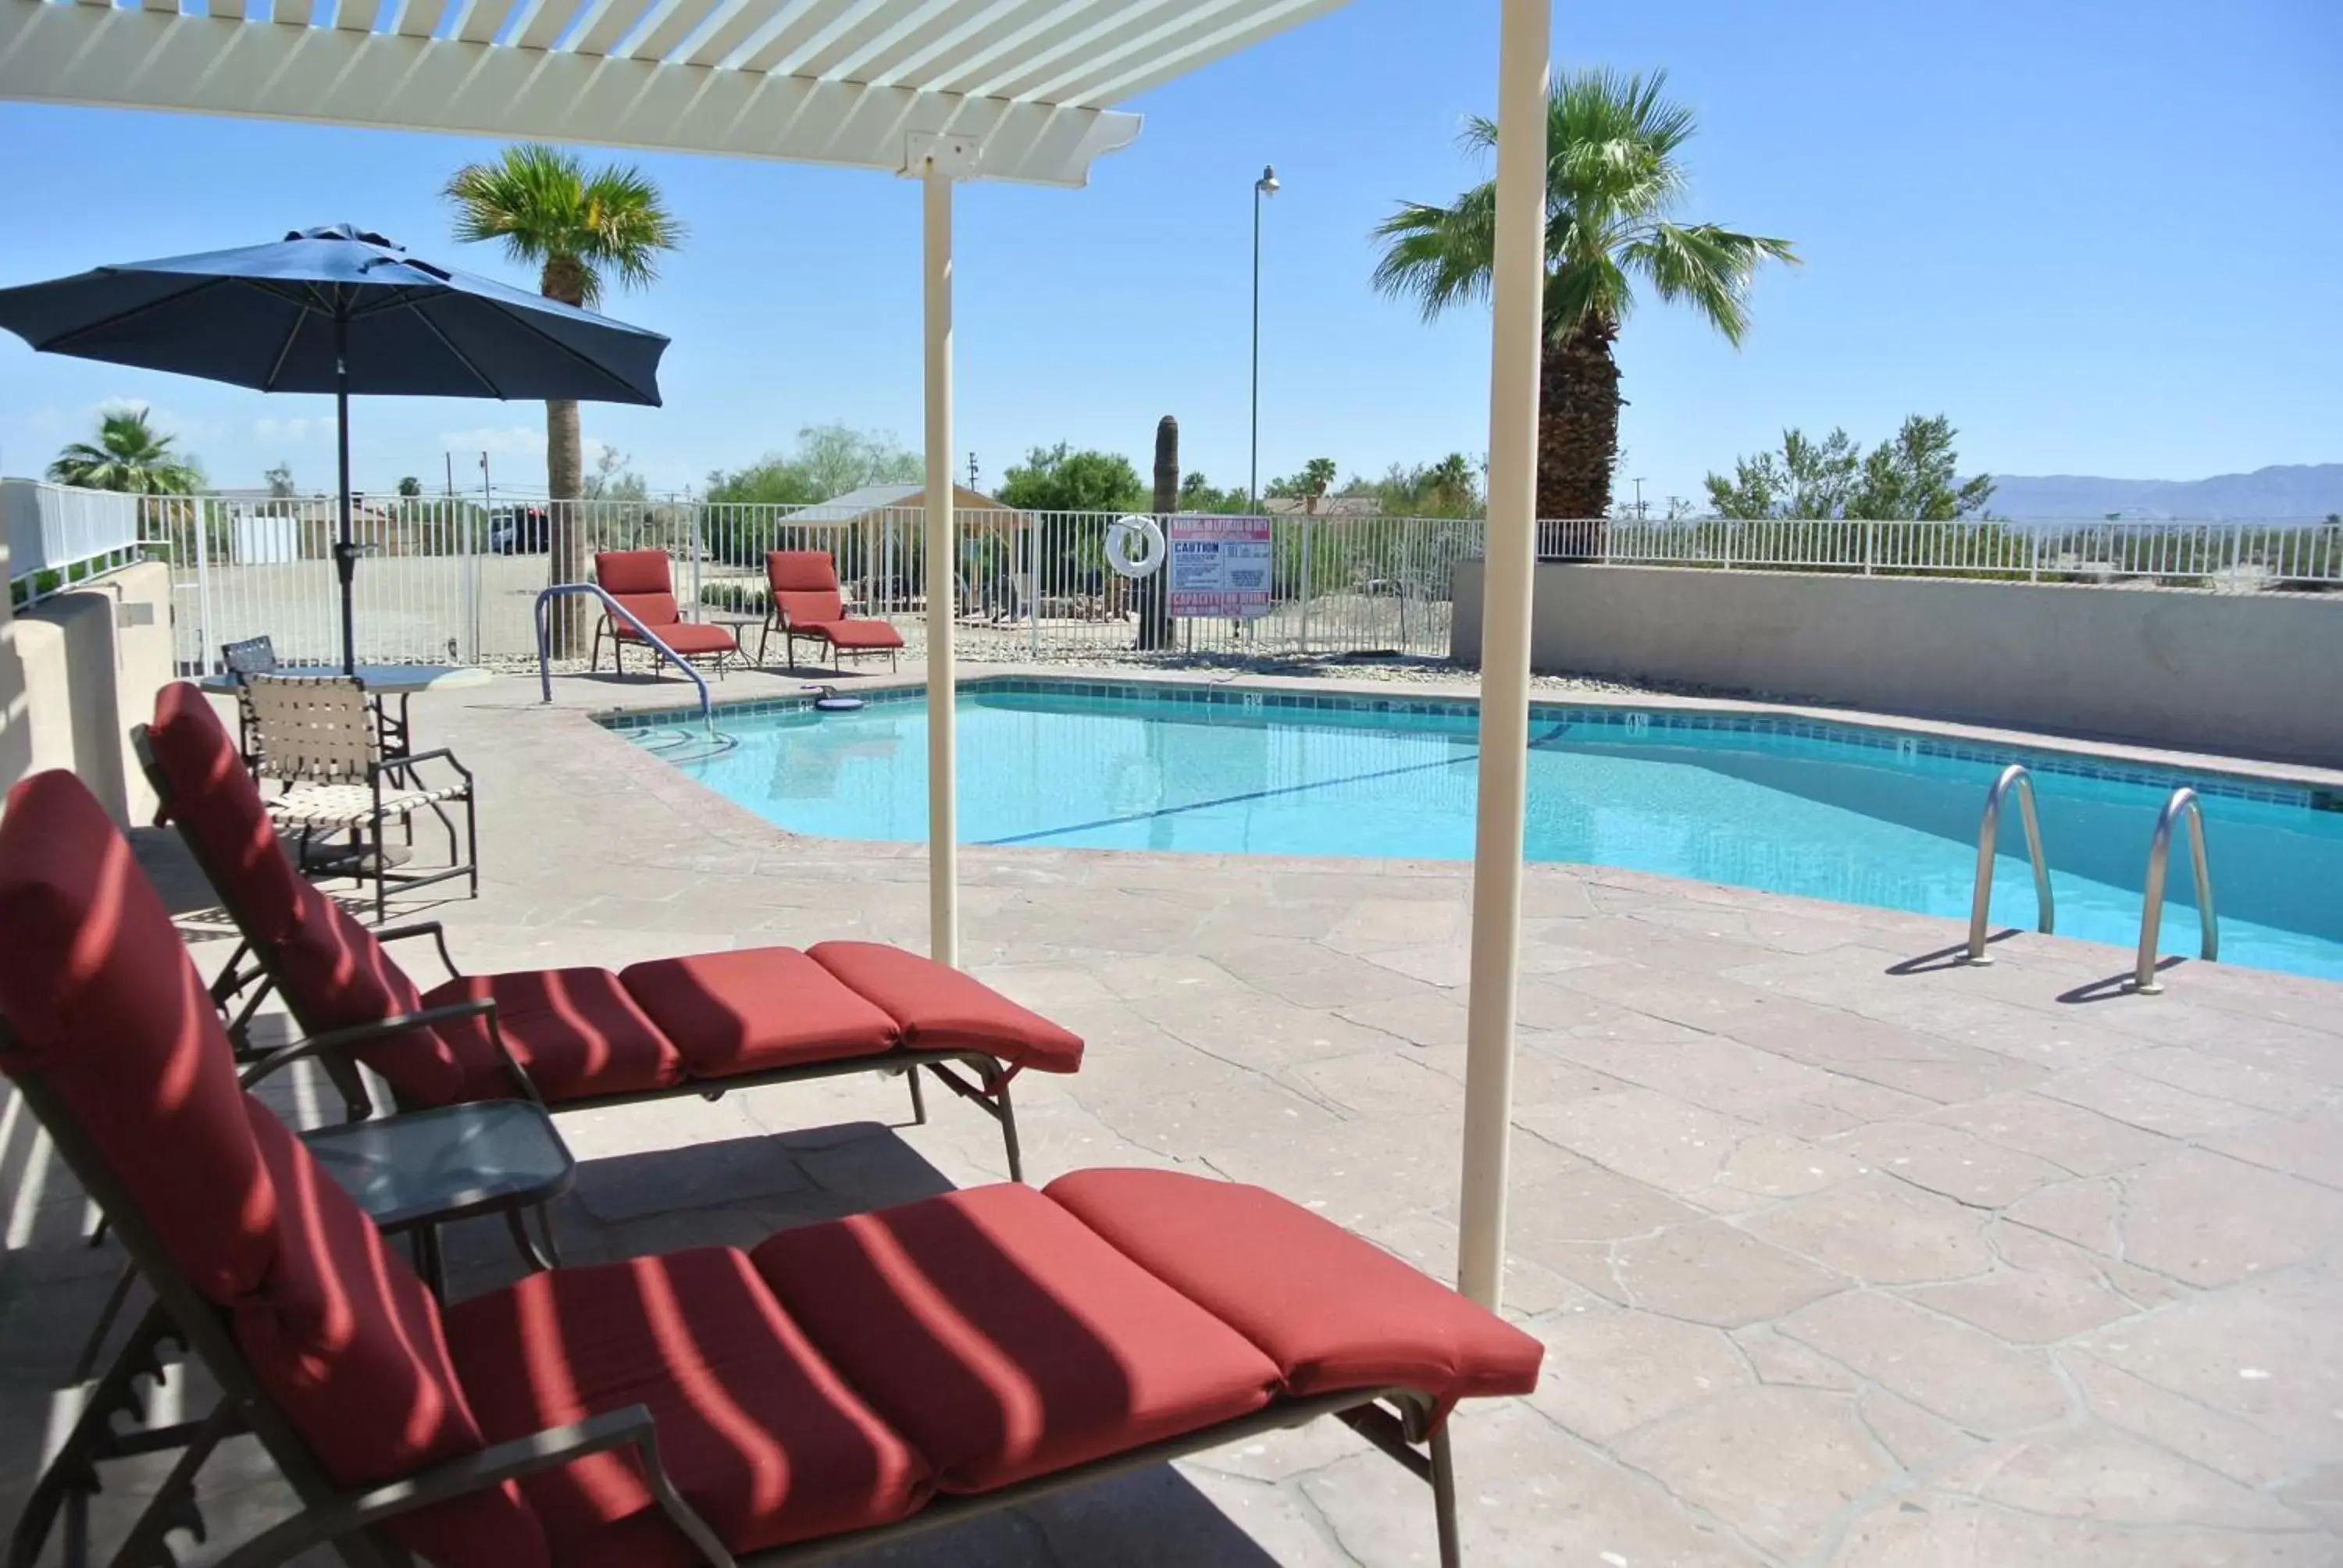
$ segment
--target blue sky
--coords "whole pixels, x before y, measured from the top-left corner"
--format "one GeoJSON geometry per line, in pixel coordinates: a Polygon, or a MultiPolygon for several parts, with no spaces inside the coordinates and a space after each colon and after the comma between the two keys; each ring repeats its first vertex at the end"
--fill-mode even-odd
{"type": "MultiPolygon", "coordinates": [[[[1912,410],[1951,415],[1967,468],[2182,478],[2343,453],[2343,10],[2331,0],[1679,0],[1671,5],[1564,5],[1555,15],[1556,64],[1664,69],[1700,117],[1686,215],[1791,238],[1805,261],[1760,283],[1752,338],[1736,353],[1681,313],[1648,306],[1625,331],[1623,493],[1697,495],[1701,476],[1797,424],[1876,437],[1912,410]]],[[[1246,463],[1250,182],[1271,161],[1286,186],[1265,215],[1262,480],[1322,453],[1351,472],[1485,448],[1487,316],[1469,309],[1433,326],[1370,291],[1371,227],[1400,198],[1446,199],[1482,173],[1453,146],[1459,116],[1492,106],[1496,5],[1488,0],[1359,0],[1341,13],[1134,103],[1148,123],[1135,148],[1101,161],[1086,192],[971,186],[959,200],[959,439],[990,481],[1029,447],[1062,440],[1147,457],[1158,416],[1180,417],[1187,466],[1241,485],[1246,463]]],[[[664,489],[789,444],[799,426],[840,419],[920,441],[917,189],[871,174],[699,158],[617,155],[647,167],[692,232],[650,292],[611,297],[612,313],[671,334],[664,410],[588,407],[586,425],[664,489]]],[[[487,145],[446,137],[0,104],[0,283],[274,237],[287,228],[350,219],[442,260],[526,282],[488,249],[454,245],[439,186],[487,145]]],[[[249,484],[284,457],[306,488],[331,483],[330,405],[35,355],[0,333],[0,472],[35,472],[110,399],[150,401],[222,484],[249,484]]],[[[482,447],[499,475],[542,484],[541,410],[534,405],[377,399],[357,404],[356,476],[368,488],[407,474],[475,483],[482,447]]]]}

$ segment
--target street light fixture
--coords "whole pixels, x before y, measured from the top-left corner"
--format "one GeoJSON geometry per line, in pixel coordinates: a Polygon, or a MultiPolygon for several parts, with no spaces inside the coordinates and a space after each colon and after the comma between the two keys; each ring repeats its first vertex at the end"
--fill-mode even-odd
{"type": "Polygon", "coordinates": [[[1261,294],[1261,217],[1262,198],[1274,196],[1281,187],[1273,166],[1265,166],[1262,176],[1253,184],[1253,233],[1251,458],[1249,471],[1249,508],[1259,511],[1258,457],[1261,294]]]}

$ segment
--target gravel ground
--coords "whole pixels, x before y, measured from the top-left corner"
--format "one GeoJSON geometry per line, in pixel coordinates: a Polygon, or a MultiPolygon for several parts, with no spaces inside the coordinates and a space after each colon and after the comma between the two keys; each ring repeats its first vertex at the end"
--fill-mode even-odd
{"type": "MultiPolygon", "coordinates": [[[[1478,690],[1477,671],[1427,656],[1336,657],[1308,658],[1210,653],[1141,654],[1092,649],[1041,658],[996,661],[961,655],[961,668],[975,676],[1002,666],[1061,669],[1070,673],[1126,669],[1236,678],[1250,676],[1414,685],[1465,692],[1478,690]]],[[[1591,675],[1534,675],[1532,691],[1538,696],[1662,696],[1778,700],[1788,699],[1745,689],[1684,682],[1628,680],[1591,675]]],[[[502,674],[535,674],[535,660],[504,659],[488,662],[502,674]]],[[[584,660],[554,660],[555,674],[578,674],[586,668],[584,660]]],[[[902,668],[905,675],[917,674],[918,648],[907,649],[902,668]]]]}

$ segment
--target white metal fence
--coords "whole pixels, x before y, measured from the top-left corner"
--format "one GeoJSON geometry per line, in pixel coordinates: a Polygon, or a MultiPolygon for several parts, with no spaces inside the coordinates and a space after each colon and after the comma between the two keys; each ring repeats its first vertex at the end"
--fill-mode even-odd
{"type": "Polygon", "coordinates": [[[1954,522],[1697,518],[1540,524],[1541,555],[1550,558],[1592,557],[1614,563],[1906,575],[1942,575],[2047,582],[2153,581],[2176,587],[2250,589],[2343,584],[2343,527],[2323,524],[2137,521],[1954,522]]]}
{"type": "Polygon", "coordinates": [[[75,488],[35,480],[0,479],[0,538],[7,542],[7,578],[16,602],[30,602],[138,557],[143,542],[140,498],[126,494],[75,488]]]}
{"type": "MultiPolygon", "coordinates": [[[[959,648],[973,662],[1024,662],[1170,654],[1295,656],[1392,652],[1443,658],[1448,652],[1452,568],[1483,551],[1479,519],[1285,516],[1272,518],[1272,608],[1262,618],[1157,621],[1148,606],[1161,579],[1125,579],[1106,559],[1111,514],[964,509],[957,513],[959,648]]],[[[2253,589],[2343,587],[2343,526],[2317,525],[1619,519],[1539,524],[1540,556],[1631,564],[2253,589]]],[[[337,522],[328,498],[133,498],[12,479],[0,487],[17,578],[54,587],[143,549],[172,565],[178,658],[185,668],[208,667],[224,642],[266,634],[286,660],[325,662],[338,656],[337,590],[329,550],[337,522]]],[[[371,498],[357,508],[356,641],[361,659],[499,664],[534,658],[534,597],[548,584],[554,508],[541,498],[371,498]]],[[[818,508],[654,500],[568,502],[588,550],[657,548],[671,555],[679,600],[743,618],[751,650],[766,602],[763,557],[771,549],[819,549],[830,554],[853,613],[889,618],[920,647],[926,616],[923,518],[919,508],[882,508],[846,515],[818,508]]]]}
{"type": "MultiPolygon", "coordinates": [[[[549,503],[427,498],[367,504],[355,513],[357,652],[362,661],[508,662],[534,658],[534,598],[548,583],[556,511],[549,503]]],[[[1446,655],[1452,566],[1481,549],[1481,524],[1453,519],[1283,518],[1273,519],[1272,608],[1261,619],[1172,621],[1156,651],[1280,655],[1384,651],[1446,655]]],[[[761,618],[768,604],[764,556],[776,548],[829,552],[852,613],[893,620],[914,648],[924,641],[926,563],[921,509],[881,508],[841,517],[819,508],[669,501],[570,503],[588,552],[654,548],[670,554],[678,599],[709,613],[761,618]]],[[[1105,544],[1116,514],[961,509],[957,512],[959,650],[970,660],[1003,662],[1096,658],[1139,650],[1154,579],[1129,580],[1108,565],[1105,544]]],[[[152,520],[148,542],[173,562],[179,658],[190,668],[216,658],[221,643],[266,634],[288,662],[338,658],[337,592],[329,550],[335,527],[330,502],[204,499],[152,520]]]]}

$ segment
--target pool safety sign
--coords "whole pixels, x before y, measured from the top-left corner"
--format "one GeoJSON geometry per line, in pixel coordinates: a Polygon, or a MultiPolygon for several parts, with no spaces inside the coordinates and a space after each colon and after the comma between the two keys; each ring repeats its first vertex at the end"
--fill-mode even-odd
{"type": "Polygon", "coordinates": [[[1169,518],[1169,553],[1168,616],[1176,618],[1256,618],[1270,613],[1272,551],[1269,518],[1182,514],[1169,518]]]}

